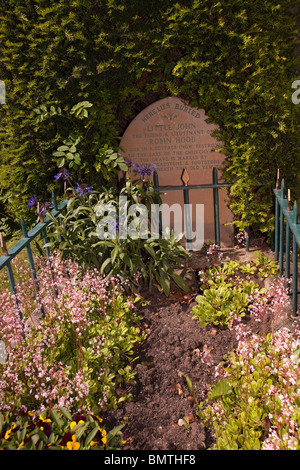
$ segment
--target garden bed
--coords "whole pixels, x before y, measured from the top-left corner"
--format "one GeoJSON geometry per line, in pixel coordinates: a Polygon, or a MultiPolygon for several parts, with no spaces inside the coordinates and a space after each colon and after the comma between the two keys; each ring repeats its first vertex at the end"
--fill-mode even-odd
{"type": "MultiPolygon", "coordinates": [[[[286,333],[279,337],[280,352],[274,354],[272,341],[268,339],[265,358],[263,340],[269,331],[293,331],[299,320],[291,317],[291,302],[285,291],[285,280],[278,277],[278,265],[272,262],[273,254],[267,247],[256,247],[247,253],[244,249],[221,250],[222,257],[210,246],[209,250],[193,253],[180,273],[191,287],[188,294],[172,283],[170,296],[166,296],[157,283],[150,293],[147,287],[141,287],[141,297],[128,299],[124,290],[115,278],[106,284],[96,271],[87,272],[83,278],[78,278],[77,264],[69,263],[67,271],[58,258],[53,260],[56,281],[52,286],[60,292],[57,298],[51,294],[51,275],[42,265],[39,274],[42,292],[49,293],[42,299],[46,321],[39,326],[39,309],[25,321],[29,329],[24,346],[29,361],[17,361],[18,348],[14,351],[2,381],[2,410],[23,406],[28,410],[45,410],[45,417],[38,417],[27,444],[28,448],[70,447],[89,448],[97,430],[94,416],[86,425],[80,420],[78,431],[74,423],[76,412],[97,408],[103,421],[96,445],[107,449],[105,430],[123,429],[115,445],[126,450],[202,450],[217,447],[232,450],[236,448],[261,448],[262,441],[273,431],[266,445],[272,448],[283,445],[293,448],[299,440],[292,433],[299,428],[298,418],[299,350],[288,344],[289,338],[286,333]],[[74,415],[63,414],[67,421],[62,425],[59,419],[49,426],[49,434],[41,434],[46,415],[50,413],[50,422],[56,406],[69,407],[74,415]],[[238,423],[251,408],[243,402],[245,391],[247,403],[263,403],[264,409],[253,410],[242,432],[238,423]],[[271,423],[267,416],[272,416],[273,404],[276,415],[287,409],[281,407],[291,404],[292,413],[288,413],[285,423],[271,423]],[[225,379],[220,365],[227,355],[226,363],[238,364],[231,377],[225,379]],[[286,389],[290,395],[284,403],[273,401],[270,408],[268,398],[272,389],[279,398],[286,389]],[[253,353],[257,343],[262,363],[266,359],[273,374],[257,362],[257,350],[249,364],[246,356],[253,353]],[[282,434],[289,422],[293,422],[291,439],[286,443],[282,434]],[[253,342],[244,356],[242,347],[246,332],[253,342]],[[64,371],[64,378],[52,369],[57,360],[64,371]],[[217,420],[216,434],[206,419],[210,416],[217,420]],[[59,393],[52,394],[52,381],[60,383],[59,393]],[[277,305],[276,323],[272,315],[274,298],[277,305]],[[33,350],[38,350],[42,360],[38,365],[33,350]],[[232,359],[233,350],[241,356],[236,363],[232,359]],[[252,310],[249,314],[247,294],[251,296],[252,310]],[[214,393],[213,406],[209,406],[210,393],[214,393]],[[296,352],[295,362],[286,360],[296,352]],[[82,370],[89,374],[85,377],[77,376],[82,370]],[[43,377],[50,383],[46,391],[43,377]],[[99,344],[99,337],[105,338],[104,345],[99,344]],[[206,293],[217,293],[211,300],[206,293]],[[207,314],[212,304],[210,320],[207,314]],[[228,420],[221,420],[224,412],[228,420]],[[280,428],[280,436],[273,434],[280,428]],[[17,393],[12,394],[12,383],[17,393]],[[281,368],[286,362],[288,369],[281,368]],[[230,393],[233,385],[236,392],[230,393]],[[84,426],[88,426],[83,437],[84,426]],[[244,359],[247,369],[243,369],[244,359]]],[[[5,448],[17,448],[24,446],[23,435],[18,426],[7,421],[0,437],[5,448]]],[[[26,273],[22,262],[18,269],[22,275],[21,303],[26,311],[31,312],[33,300],[28,294],[30,285],[30,273],[26,273]]],[[[14,348],[14,341],[23,342],[15,330],[10,330],[11,318],[18,318],[17,312],[10,306],[3,318],[7,322],[6,339],[14,348]]],[[[3,302],[7,298],[3,291],[3,302]]]]}
{"type": "MultiPolygon", "coordinates": [[[[127,441],[124,448],[129,450],[203,450],[213,446],[214,439],[209,429],[201,424],[191,391],[188,386],[186,376],[191,380],[196,397],[200,400],[207,396],[208,387],[218,381],[215,375],[215,368],[222,360],[237,344],[234,332],[228,328],[209,325],[201,326],[199,320],[192,318],[192,308],[196,305],[195,294],[199,292],[199,282],[194,278],[195,283],[189,295],[174,289],[169,299],[155,289],[150,293],[144,292],[145,299],[150,302],[139,311],[143,317],[143,327],[148,337],[137,351],[138,359],[136,363],[136,383],[130,386],[133,399],[130,403],[125,403],[120,409],[109,411],[106,418],[113,426],[123,420],[127,423],[126,430],[127,441]]],[[[244,249],[224,251],[224,260],[237,259],[245,263],[253,259],[253,249],[247,254],[244,249]]],[[[193,254],[189,266],[195,273],[208,266],[206,255],[200,252],[193,254]]],[[[289,308],[286,322],[277,327],[287,326],[293,329],[293,320],[289,319],[289,308]]],[[[272,280],[266,279],[260,284],[269,285],[272,280]]],[[[273,259],[273,255],[268,249],[266,255],[273,259]]],[[[257,323],[253,321],[253,328],[257,330],[257,323]]]]}

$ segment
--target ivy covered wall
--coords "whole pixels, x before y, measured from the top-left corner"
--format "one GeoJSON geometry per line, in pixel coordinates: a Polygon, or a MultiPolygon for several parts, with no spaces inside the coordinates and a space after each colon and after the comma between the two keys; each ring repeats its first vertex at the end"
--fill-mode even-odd
{"type": "Polygon", "coordinates": [[[293,8],[300,6],[300,0],[180,0],[176,3],[169,0],[57,0],[0,0],[0,78],[5,81],[7,92],[6,105],[0,106],[1,123],[0,180],[2,192],[8,200],[5,207],[14,217],[26,213],[26,202],[31,195],[49,198],[49,191],[55,187],[54,176],[57,172],[56,159],[53,153],[61,142],[72,132],[80,132],[84,137],[80,144],[83,165],[76,172],[76,179],[96,183],[100,180],[94,165],[96,152],[105,144],[116,148],[126,127],[136,114],[153,101],[166,96],[179,96],[189,101],[190,106],[201,107],[220,130],[218,137],[225,144],[223,152],[227,155],[225,179],[236,183],[231,190],[230,203],[238,221],[238,227],[244,228],[246,221],[261,231],[272,228],[272,199],[270,189],[279,166],[294,199],[300,195],[299,107],[291,102],[292,83],[297,77],[296,39],[299,30],[293,8]],[[75,103],[85,100],[92,103],[88,120],[79,120],[67,113],[75,103]],[[35,108],[45,104],[47,110],[61,108],[61,115],[55,114],[37,129],[35,108]],[[259,181],[265,184],[259,191],[252,192],[250,185],[259,181]],[[245,207],[245,194],[249,194],[249,208],[245,207]]]}

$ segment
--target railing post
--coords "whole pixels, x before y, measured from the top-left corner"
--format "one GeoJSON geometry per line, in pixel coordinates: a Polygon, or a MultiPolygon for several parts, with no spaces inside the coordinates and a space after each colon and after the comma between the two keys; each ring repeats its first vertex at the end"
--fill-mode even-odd
{"type": "MultiPolygon", "coordinates": [[[[282,205],[280,205],[280,238],[279,245],[280,243],[279,252],[279,273],[281,277],[283,274],[283,246],[284,240],[283,236],[284,224],[284,217],[282,205]]],[[[284,179],[282,179],[281,186],[281,190],[280,194],[281,202],[283,201],[284,197],[284,179]]]]}
{"type": "MultiPolygon", "coordinates": [[[[160,208],[158,209],[159,227],[159,235],[161,238],[162,234],[162,216],[160,208]]],[[[159,181],[157,171],[155,170],[153,174],[154,183],[154,187],[159,187],[159,181]]]]}
{"type": "MultiPolygon", "coordinates": [[[[10,285],[11,291],[14,297],[16,307],[18,311],[20,319],[22,320],[23,318],[22,312],[20,308],[19,301],[17,297],[17,293],[16,288],[13,272],[10,261],[9,261],[6,266],[10,285]]],[[[9,255],[4,237],[1,231],[0,234],[0,243],[3,253],[3,255],[9,257],[9,255]]]]}
{"type": "MultiPolygon", "coordinates": [[[[285,275],[286,279],[290,279],[290,229],[289,224],[287,219],[286,224],[286,241],[285,260],[285,275]]],[[[290,188],[288,191],[287,210],[287,211],[291,211],[291,209],[290,188]]],[[[288,288],[288,284],[287,282],[287,286],[288,288]]]]}
{"type": "MultiPolygon", "coordinates": [[[[278,261],[279,257],[279,204],[277,196],[275,194],[275,241],[274,239],[275,248],[274,246],[275,252],[275,261],[278,261]]],[[[277,175],[276,184],[276,188],[275,186],[276,191],[279,191],[279,169],[277,169],[277,175]]]]}
{"type": "MultiPolygon", "coordinates": [[[[185,232],[185,234],[187,242],[187,248],[190,252],[193,251],[192,238],[192,230],[190,214],[189,194],[189,190],[184,188],[183,190],[184,202],[185,225],[186,234],[185,232]]],[[[185,170],[184,168],[183,173],[181,178],[185,187],[188,185],[189,177],[188,173],[186,169],[185,170]]]]}
{"type": "Polygon", "coordinates": [[[219,188],[214,186],[219,184],[218,183],[218,179],[217,168],[213,167],[213,181],[214,189],[213,187],[214,203],[214,207],[215,227],[215,240],[216,244],[219,248],[221,247],[220,240],[220,227],[219,206],[219,188]]]}
{"type": "MultiPolygon", "coordinates": [[[[293,314],[296,315],[297,311],[298,283],[298,247],[296,237],[294,233],[293,236],[293,273],[292,286],[293,290],[292,294],[293,300],[292,298],[293,306],[293,314]]],[[[296,225],[298,221],[298,210],[296,201],[294,202],[293,213],[293,221],[296,225]]]]}
{"type": "MultiPolygon", "coordinates": [[[[32,277],[36,294],[37,299],[40,309],[41,316],[43,319],[45,315],[43,307],[40,302],[39,293],[39,286],[34,263],[33,256],[30,244],[29,242],[27,246],[26,245],[27,254],[30,266],[31,272],[32,277]]],[[[23,217],[21,217],[21,226],[24,238],[28,238],[28,234],[26,226],[23,217]]]]}

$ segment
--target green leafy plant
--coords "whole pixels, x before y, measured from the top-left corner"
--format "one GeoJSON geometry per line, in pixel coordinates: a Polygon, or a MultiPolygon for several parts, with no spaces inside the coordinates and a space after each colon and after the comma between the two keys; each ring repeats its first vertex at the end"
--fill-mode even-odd
{"type": "MultiPolygon", "coordinates": [[[[89,148],[87,148],[88,134],[90,130],[91,124],[88,120],[83,130],[80,125],[76,127],[75,125],[67,139],[63,139],[63,145],[60,145],[52,155],[57,158],[57,168],[67,167],[66,168],[74,171],[87,169],[91,162],[97,173],[101,173],[101,179],[108,181],[116,177],[118,171],[127,171],[128,168],[123,157],[105,144],[93,157],[92,162],[89,148]]],[[[40,125],[46,120],[58,116],[62,119],[73,121],[80,120],[87,120],[90,116],[88,109],[94,105],[88,101],[84,101],[76,104],[67,112],[62,112],[60,107],[56,108],[52,105],[49,110],[43,105],[33,111],[38,115],[33,124],[38,132],[40,125]]]]}
{"type": "Polygon", "coordinates": [[[204,326],[211,323],[215,325],[220,325],[230,327],[234,318],[245,316],[253,293],[258,292],[262,294],[266,292],[265,288],[259,289],[259,285],[254,281],[252,277],[257,274],[259,269],[263,269],[264,275],[267,276],[272,275],[274,271],[278,269],[275,263],[266,261],[266,257],[260,257],[263,263],[263,267],[258,262],[252,263],[245,263],[231,260],[222,264],[221,266],[214,266],[209,268],[204,271],[199,272],[200,280],[200,288],[203,293],[195,298],[197,304],[192,310],[194,317],[199,318],[202,325],[204,326]]]}
{"type": "Polygon", "coordinates": [[[80,154],[77,150],[77,146],[81,139],[80,137],[75,138],[71,136],[69,138],[63,141],[63,145],[59,146],[57,150],[53,154],[53,156],[57,157],[57,164],[58,168],[62,168],[62,167],[66,166],[70,169],[76,170],[80,167],[81,163],[81,159],[80,154]]]}
{"type": "Polygon", "coordinates": [[[213,286],[205,290],[203,294],[196,297],[197,305],[192,308],[193,318],[199,318],[201,326],[205,326],[211,324],[229,327],[232,323],[233,319],[237,317],[241,317],[245,316],[249,302],[249,296],[259,287],[252,281],[245,281],[241,287],[223,286],[213,286]]]}
{"type": "Polygon", "coordinates": [[[206,400],[198,404],[198,415],[204,425],[208,426],[214,433],[215,441],[213,449],[218,450],[299,450],[300,446],[299,433],[300,422],[299,393],[299,337],[293,333],[285,331],[278,331],[274,334],[262,335],[254,335],[240,342],[237,350],[231,352],[219,366],[219,372],[224,377],[212,387],[206,400]]]}
{"type": "Polygon", "coordinates": [[[237,286],[241,285],[243,281],[251,279],[251,275],[256,274],[256,266],[249,263],[245,264],[239,261],[230,260],[224,263],[220,266],[214,266],[210,267],[204,271],[199,272],[200,281],[200,285],[201,291],[212,286],[225,286],[230,287],[237,286]]]}
{"type": "MultiPolygon", "coordinates": [[[[134,182],[128,177],[123,188],[119,192],[116,188],[100,191],[88,191],[84,187],[82,192],[72,186],[69,188],[73,193],[68,202],[66,213],[62,214],[55,218],[48,214],[52,222],[49,226],[49,246],[58,248],[62,250],[63,256],[78,260],[83,269],[94,265],[104,275],[108,278],[113,275],[117,274],[124,280],[129,280],[131,288],[135,291],[139,284],[138,276],[151,287],[154,281],[158,284],[165,294],[169,296],[171,279],[182,289],[188,291],[189,289],[184,279],[174,272],[174,267],[182,264],[189,255],[178,240],[167,228],[164,237],[153,238],[147,222],[147,227],[139,226],[139,218],[133,216],[128,212],[121,221],[120,210],[120,199],[125,197],[128,209],[131,205],[142,203],[151,215],[151,204],[156,203],[160,200],[151,183],[143,181],[139,178],[134,182]],[[108,204],[118,218],[106,217],[106,224],[100,237],[97,228],[103,214],[99,215],[99,208],[106,208],[108,204]],[[134,235],[120,236],[119,228],[121,224],[127,226],[134,225],[134,235]]],[[[110,161],[115,162],[115,154],[106,151],[106,157],[110,155],[110,161]]]]}
{"type": "Polygon", "coordinates": [[[109,179],[109,173],[113,170],[118,171],[122,171],[126,172],[128,170],[128,166],[126,165],[124,157],[117,152],[116,152],[106,144],[103,148],[99,150],[99,152],[96,156],[96,162],[94,166],[97,172],[104,175],[105,179],[109,179]]]}
{"type": "Polygon", "coordinates": [[[279,268],[279,264],[274,261],[265,255],[265,253],[261,253],[256,251],[254,254],[254,260],[258,270],[258,273],[261,278],[265,278],[269,276],[274,276],[278,274],[279,268]]]}
{"type": "Polygon", "coordinates": [[[103,419],[95,415],[83,413],[76,413],[72,415],[66,408],[47,410],[38,415],[30,412],[20,412],[18,416],[14,416],[9,413],[5,415],[0,413],[0,449],[5,450],[105,450],[120,449],[125,442],[123,438],[122,429],[124,425],[117,426],[107,432],[103,424],[103,419]]]}

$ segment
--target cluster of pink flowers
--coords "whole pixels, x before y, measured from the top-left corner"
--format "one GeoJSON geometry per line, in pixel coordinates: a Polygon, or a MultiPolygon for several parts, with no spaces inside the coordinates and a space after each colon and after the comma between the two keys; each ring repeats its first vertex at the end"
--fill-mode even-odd
{"type": "Polygon", "coordinates": [[[7,352],[11,349],[17,344],[19,344],[23,340],[24,330],[24,325],[20,318],[18,310],[15,306],[15,297],[8,291],[6,290],[1,293],[1,309],[0,336],[1,340],[4,342],[7,352]]]}
{"type": "MultiPolygon", "coordinates": [[[[242,411],[247,414],[247,409],[254,401],[264,412],[268,411],[267,418],[270,425],[268,433],[261,444],[263,450],[300,449],[300,412],[299,404],[300,368],[300,331],[296,323],[292,331],[278,321],[287,317],[286,307],[289,301],[286,285],[286,279],[281,278],[275,280],[267,293],[263,294],[257,291],[251,297],[251,311],[254,318],[263,324],[267,315],[272,325],[270,334],[256,334],[238,318],[232,326],[237,340],[237,346],[233,355],[229,356],[226,367],[222,364],[216,367],[215,376],[217,380],[231,380],[235,383],[236,403],[235,415],[242,411]],[[262,381],[260,389],[254,389],[258,379],[262,381]]],[[[219,400],[211,405],[210,414],[212,420],[216,426],[225,426],[230,420],[230,412],[223,400],[219,400]]]]}
{"type": "Polygon", "coordinates": [[[207,250],[206,255],[207,255],[207,259],[211,261],[211,260],[215,258],[216,258],[220,263],[223,258],[223,253],[219,251],[220,249],[220,247],[218,245],[214,244],[210,244],[207,250]]]}
{"type": "MultiPolygon", "coordinates": [[[[21,408],[40,411],[55,406],[83,410],[90,391],[90,379],[87,368],[82,366],[82,346],[84,339],[86,347],[90,347],[89,355],[101,356],[106,341],[103,333],[99,327],[99,319],[105,318],[109,307],[115,304],[117,309],[119,295],[124,294],[124,289],[117,275],[108,281],[101,277],[96,269],[89,270],[83,274],[75,262],[62,261],[60,256],[56,255],[47,261],[41,260],[38,270],[39,274],[39,298],[34,300],[32,280],[27,279],[17,286],[18,298],[21,311],[25,313],[30,310],[31,314],[23,316],[25,320],[21,320],[12,295],[5,289],[0,294],[0,300],[2,308],[0,327],[0,339],[5,345],[6,359],[4,364],[0,364],[1,375],[0,380],[0,411],[17,410],[21,408]],[[32,315],[33,308],[39,314],[41,306],[45,314],[45,319],[37,319],[38,315],[32,315]],[[69,362],[63,358],[64,354],[73,358],[69,362]],[[71,344],[71,350],[65,351],[65,344],[71,344]]],[[[102,398],[106,401],[106,392],[102,398]]]]}
{"type": "Polygon", "coordinates": [[[286,285],[289,282],[286,278],[282,277],[274,280],[267,292],[255,291],[249,298],[251,306],[251,315],[257,321],[262,323],[264,330],[266,319],[271,319],[272,331],[275,331],[281,321],[286,318],[286,309],[290,302],[286,285]]]}
{"type": "Polygon", "coordinates": [[[235,237],[237,244],[235,247],[236,248],[241,248],[246,246],[246,243],[248,239],[248,234],[245,229],[244,231],[239,232],[235,237]]]}
{"type": "Polygon", "coordinates": [[[233,400],[231,410],[226,406],[226,402],[219,400],[213,403],[210,408],[211,419],[215,426],[223,428],[231,421],[231,414],[234,408],[235,419],[239,420],[239,412],[246,414],[253,404],[267,414],[267,419],[270,424],[269,430],[261,445],[262,450],[279,450],[284,449],[288,450],[299,449],[300,445],[300,440],[299,436],[300,428],[299,401],[300,369],[299,371],[300,355],[298,350],[300,343],[300,331],[292,333],[286,328],[282,328],[271,335],[268,340],[266,336],[253,334],[239,341],[238,346],[233,356],[229,360],[225,370],[222,365],[216,368],[216,377],[220,380],[228,379],[229,383],[233,380],[236,396],[233,400]],[[255,389],[257,379],[261,380],[260,390],[255,389]]]}

